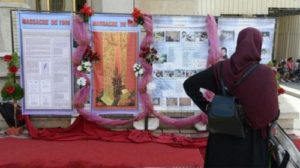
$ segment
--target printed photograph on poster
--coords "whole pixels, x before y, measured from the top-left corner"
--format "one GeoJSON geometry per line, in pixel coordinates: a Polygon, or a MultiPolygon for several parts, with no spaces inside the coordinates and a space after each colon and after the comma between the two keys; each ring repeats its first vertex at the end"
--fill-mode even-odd
{"type": "Polygon", "coordinates": [[[154,70],[153,72],[154,78],[163,78],[164,76],[163,70],[154,70]]]}
{"type": "Polygon", "coordinates": [[[136,62],[137,57],[138,37],[138,32],[102,32],[94,31],[93,34],[94,47],[96,52],[100,54],[102,58],[100,62],[94,65],[93,78],[93,108],[96,110],[138,110],[137,79],[132,69],[133,66],[136,62]]]}
{"type": "Polygon", "coordinates": [[[195,37],[194,32],[192,32],[182,31],[181,34],[181,42],[195,42],[195,37]]]}
{"type": "Polygon", "coordinates": [[[159,32],[154,32],[154,40],[157,42],[164,42],[165,40],[165,32],[163,31],[157,31],[159,32]]]}
{"type": "Polygon", "coordinates": [[[192,104],[192,103],[191,99],[187,98],[179,98],[179,106],[191,106],[192,104]]]}
{"type": "Polygon", "coordinates": [[[178,106],[178,98],[171,97],[168,97],[166,98],[167,106],[178,106]]]}
{"type": "Polygon", "coordinates": [[[181,69],[178,69],[174,71],[174,76],[178,78],[185,78],[186,76],[186,71],[181,69]]]}
{"type": "Polygon", "coordinates": [[[181,34],[181,42],[207,42],[208,38],[207,32],[203,31],[203,32],[194,31],[190,32],[186,31],[182,31],[181,34]]]}
{"type": "Polygon", "coordinates": [[[268,42],[266,41],[270,41],[270,32],[264,31],[260,32],[262,33],[263,41],[268,42]]]}
{"type": "Polygon", "coordinates": [[[224,46],[220,48],[221,54],[222,59],[228,59],[229,58],[228,53],[228,49],[224,46]]]}
{"type": "Polygon", "coordinates": [[[180,31],[166,31],[166,42],[180,42],[180,31]]]}
{"type": "Polygon", "coordinates": [[[154,62],[157,64],[162,64],[167,62],[167,54],[160,54],[159,59],[156,61],[154,62]]]}
{"type": "Polygon", "coordinates": [[[227,31],[223,30],[221,31],[220,40],[223,41],[233,41],[235,37],[235,32],[233,31],[227,31]]]}
{"type": "Polygon", "coordinates": [[[208,36],[207,32],[195,32],[195,36],[196,40],[194,41],[199,42],[208,42],[208,36]]]}
{"type": "Polygon", "coordinates": [[[163,71],[163,76],[167,78],[171,78],[174,77],[174,71],[170,70],[167,70],[163,71]]]}
{"type": "Polygon", "coordinates": [[[159,106],[160,104],[160,98],[154,97],[152,100],[153,105],[155,106],[159,106]]]}

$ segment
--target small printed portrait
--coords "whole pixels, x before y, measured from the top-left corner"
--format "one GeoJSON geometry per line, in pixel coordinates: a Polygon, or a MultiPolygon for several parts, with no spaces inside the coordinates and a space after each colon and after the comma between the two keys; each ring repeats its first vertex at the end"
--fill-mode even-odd
{"type": "Polygon", "coordinates": [[[163,71],[162,70],[158,70],[153,72],[154,73],[154,77],[159,78],[164,77],[163,71]]]}
{"type": "Polygon", "coordinates": [[[156,98],[158,97],[152,99],[153,103],[152,101],[153,105],[160,105],[160,98],[156,98]]]}
{"type": "Polygon", "coordinates": [[[180,31],[166,31],[166,42],[180,42],[180,31]]]}
{"type": "Polygon", "coordinates": [[[165,32],[163,31],[156,31],[158,32],[154,32],[154,38],[155,42],[164,42],[165,36],[165,32]]]}
{"type": "Polygon", "coordinates": [[[207,32],[195,32],[196,41],[199,42],[207,42],[208,40],[208,36],[207,32]]]}
{"type": "Polygon", "coordinates": [[[184,31],[182,31],[181,34],[181,41],[186,42],[194,42],[195,40],[195,36],[192,34],[188,32],[184,31]]]}
{"type": "Polygon", "coordinates": [[[167,106],[178,106],[178,98],[167,98],[167,102],[166,100],[167,103],[167,106]]]}
{"type": "Polygon", "coordinates": [[[167,54],[162,54],[158,57],[160,58],[156,61],[154,63],[162,64],[167,62],[167,54]]]}
{"type": "Polygon", "coordinates": [[[177,77],[185,77],[185,71],[183,70],[178,70],[180,69],[174,71],[174,76],[177,77]]]}
{"type": "Polygon", "coordinates": [[[194,70],[186,70],[185,75],[185,77],[189,77],[195,74],[196,71],[194,70]]]}
{"type": "Polygon", "coordinates": [[[268,54],[268,52],[266,48],[262,48],[261,53],[263,55],[268,54]]]}
{"type": "Polygon", "coordinates": [[[222,41],[233,41],[235,36],[235,32],[233,31],[226,31],[222,30],[221,32],[220,39],[222,41]]]}
{"type": "Polygon", "coordinates": [[[168,71],[164,71],[164,75],[162,76],[166,77],[169,77],[170,78],[174,77],[174,71],[172,71],[166,70],[168,71]]]}
{"type": "Polygon", "coordinates": [[[226,47],[222,47],[221,50],[221,55],[223,60],[228,59],[227,48],[226,47]]]}
{"type": "Polygon", "coordinates": [[[192,103],[190,98],[179,98],[179,106],[191,106],[192,103]]]}
{"type": "Polygon", "coordinates": [[[266,40],[270,40],[270,32],[263,31],[264,32],[261,32],[264,42],[266,40]]]}
{"type": "Polygon", "coordinates": [[[187,32],[186,31],[182,31],[181,34],[181,39],[184,40],[185,40],[187,36],[187,32]]]}

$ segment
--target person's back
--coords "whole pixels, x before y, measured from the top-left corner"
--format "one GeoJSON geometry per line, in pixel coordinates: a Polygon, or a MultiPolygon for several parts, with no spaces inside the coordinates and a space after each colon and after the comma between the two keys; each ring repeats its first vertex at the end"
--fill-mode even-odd
{"type": "MultiPolygon", "coordinates": [[[[246,117],[246,125],[248,132],[247,136],[244,138],[237,137],[225,134],[213,133],[209,133],[205,162],[205,168],[216,167],[251,167],[255,168],[260,167],[268,167],[269,161],[269,156],[267,136],[268,124],[278,116],[277,86],[274,74],[270,68],[264,65],[259,65],[236,89],[232,94],[238,99],[241,104],[246,117]]],[[[230,93],[236,83],[251,66],[258,64],[261,58],[261,53],[262,39],[261,34],[257,29],[251,28],[246,28],[240,32],[235,53],[227,60],[220,62],[208,69],[188,78],[184,83],[184,87],[187,93],[203,112],[206,112],[206,108],[209,103],[204,97],[202,93],[199,93],[199,89],[202,88],[209,90],[217,94],[221,94],[220,83],[219,83],[221,75],[230,93]],[[220,63],[223,64],[221,69],[220,63]]]]}

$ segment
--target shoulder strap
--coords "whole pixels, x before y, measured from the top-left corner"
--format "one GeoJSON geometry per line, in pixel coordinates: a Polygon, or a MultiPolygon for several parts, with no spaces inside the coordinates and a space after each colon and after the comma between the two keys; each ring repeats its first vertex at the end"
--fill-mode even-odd
{"type": "MultiPolygon", "coordinates": [[[[235,83],[232,89],[231,88],[231,92],[234,92],[239,85],[255,70],[258,66],[260,64],[255,64],[251,65],[251,67],[247,69],[247,70],[238,81],[234,82],[235,83]]],[[[225,95],[226,95],[226,91],[228,91],[228,89],[225,85],[223,79],[223,62],[221,62],[221,72],[220,81],[222,90],[222,94],[225,95]]]]}

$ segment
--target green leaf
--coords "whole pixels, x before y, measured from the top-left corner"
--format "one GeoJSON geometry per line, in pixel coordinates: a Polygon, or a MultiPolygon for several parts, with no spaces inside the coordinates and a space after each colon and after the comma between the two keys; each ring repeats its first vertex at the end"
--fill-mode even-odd
{"type": "Polygon", "coordinates": [[[18,100],[22,99],[24,95],[24,91],[23,90],[19,84],[16,84],[14,85],[16,89],[12,96],[14,100],[18,100]]]}
{"type": "Polygon", "coordinates": [[[12,100],[13,96],[12,98],[12,95],[9,95],[6,91],[6,87],[10,85],[6,85],[2,88],[1,92],[1,96],[4,101],[7,101],[12,100]]]}

